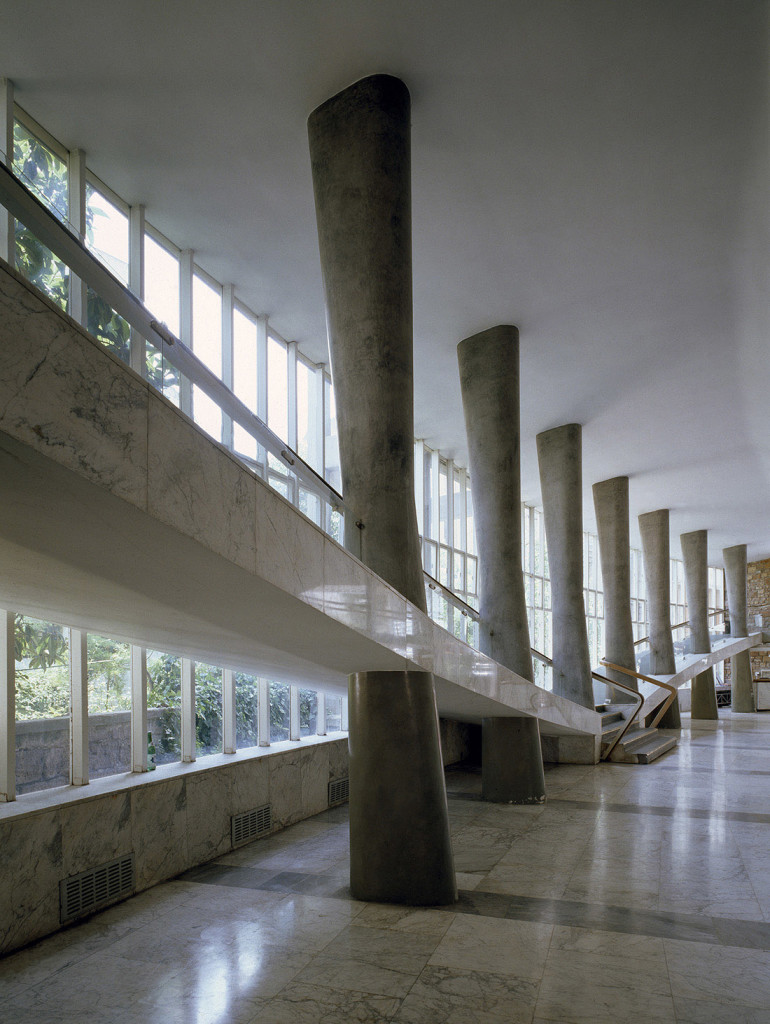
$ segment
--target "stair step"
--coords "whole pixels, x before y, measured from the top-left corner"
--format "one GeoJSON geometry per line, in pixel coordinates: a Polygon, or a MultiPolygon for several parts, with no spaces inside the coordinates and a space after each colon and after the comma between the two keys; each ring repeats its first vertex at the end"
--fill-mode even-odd
{"type": "Polygon", "coordinates": [[[623,716],[620,712],[608,712],[603,714],[602,715],[602,728],[604,729],[608,726],[614,727],[618,724],[623,723],[625,720],[623,716]]]}
{"type": "Polygon", "coordinates": [[[648,746],[641,747],[634,751],[636,755],[638,763],[643,764],[648,764],[655,760],[665,753],[677,746],[677,739],[674,737],[659,737],[655,742],[651,742],[648,746]]]}
{"type": "Polygon", "coordinates": [[[649,742],[657,739],[659,734],[657,729],[641,728],[632,728],[626,735],[622,743],[624,749],[629,753],[634,752],[640,748],[646,746],[649,742]]]}

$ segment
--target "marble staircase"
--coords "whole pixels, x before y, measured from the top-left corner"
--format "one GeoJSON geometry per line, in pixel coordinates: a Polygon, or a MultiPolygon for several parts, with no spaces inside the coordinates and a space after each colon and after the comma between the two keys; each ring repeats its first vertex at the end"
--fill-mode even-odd
{"type": "MultiPolygon", "coordinates": [[[[656,728],[647,728],[634,724],[611,752],[609,759],[613,763],[649,764],[678,745],[676,736],[670,733],[662,733],[656,728]]],[[[602,728],[602,757],[609,748],[623,728],[632,709],[630,705],[626,706],[599,705],[596,709],[601,716],[602,728]]]]}

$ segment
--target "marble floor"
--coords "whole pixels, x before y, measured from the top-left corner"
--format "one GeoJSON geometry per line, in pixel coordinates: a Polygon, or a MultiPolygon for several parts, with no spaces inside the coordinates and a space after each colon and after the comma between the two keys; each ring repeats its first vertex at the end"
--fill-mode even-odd
{"type": "Polygon", "coordinates": [[[422,910],[358,903],[347,892],[347,809],[333,809],[140,895],[0,962],[0,1021],[4,1024],[135,1024],[156,1020],[173,1024],[331,1024],[390,1021],[429,1024],[623,1024],[770,1024],[770,714],[732,716],[728,709],[717,724],[684,729],[678,749],[652,765],[555,766],[547,772],[548,804],[529,808],[484,804],[478,798],[480,779],[475,773],[449,772],[449,803],[461,900],[452,908],[422,910]]]}

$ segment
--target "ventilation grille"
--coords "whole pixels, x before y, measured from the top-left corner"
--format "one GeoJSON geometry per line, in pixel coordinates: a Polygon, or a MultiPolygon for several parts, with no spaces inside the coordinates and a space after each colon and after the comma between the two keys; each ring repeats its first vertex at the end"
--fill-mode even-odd
{"type": "Polygon", "coordinates": [[[266,805],[231,817],[231,825],[232,847],[239,846],[266,835],[270,833],[272,825],[270,805],[266,805]]]}
{"type": "Polygon", "coordinates": [[[328,800],[329,806],[345,802],[349,799],[349,777],[339,779],[330,781],[328,785],[328,800]]]}
{"type": "Polygon", "coordinates": [[[60,909],[61,923],[68,922],[119,900],[132,894],[134,889],[134,860],[133,853],[91,870],[60,881],[60,909]]]}

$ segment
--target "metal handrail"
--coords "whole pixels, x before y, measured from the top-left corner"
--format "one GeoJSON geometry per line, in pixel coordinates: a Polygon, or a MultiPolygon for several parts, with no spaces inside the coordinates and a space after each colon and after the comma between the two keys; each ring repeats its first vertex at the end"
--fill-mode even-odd
{"type": "MultiPolygon", "coordinates": [[[[634,722],[643,704],[643,699],[640,693],[630,686],[612,680],[591,669],[592,678],[612,687],[616,687],[628,692],[637,699],[638,703],[632,715],[626,721],[624,727],[601,758],[601,760],[606,760],[634,722]]],[[[552,668],[553,660],[537,649],[530,647],[531,655],[552,668]]],[[[614,668],[617,666],[609,666],[614,668]]]]}
{"type": "Polygon", "coordinates": [[[433,577],[427,571],[423,571],[424,578],[429,588],[433,591],[438,591],[464,616],[469,618],[475,622],[480,622],[480,613],[457,595],[450,589],[433,577]]]}
{"type": "MultiPolygon", "coordinates": [[[[725,609],[718,609],[708,613],[707,618],[711,618],[720,615],[725,616],[725,609]]],[[[672,631],[691,625],[689,619],[670,627],[672,631]]],[[[650,640],[650,636],[648,635],[634,641],[634,646],[637,646],[647,642],[650,640]]]]}
{"type": "Polygon", "coordinates": [[[336,509],[354,514],[341,495],[243,403],[235,395],[185,344],[156,319],[143,303],[91,253],[76,234],[60,222],[5,164],[0,161],[0,200],[7,210],[27,227],[82,280],[87,282],[115,312],[128,322],[135,331],[161,351],[164,358],[218,405],[220,409],[298,477],[304,485],[336,509]]]}
{"type": "Polygon", "coordinates": [[[669,684],[635,671],[613,663],[608,662],[605,658],[600,662],[606,667],[626,674],[654,685],[671,691],[660,710],[651,724],[649,728],[655,728],[675,699],[677,694],[677,689],[669,684]]]}

